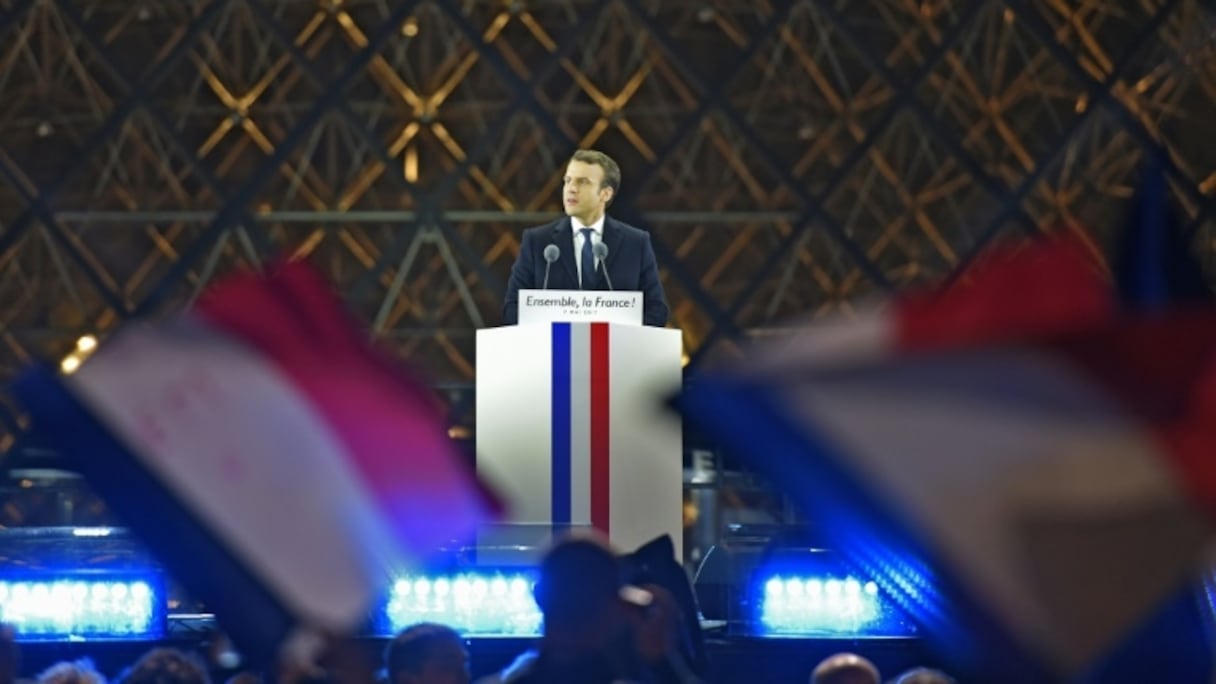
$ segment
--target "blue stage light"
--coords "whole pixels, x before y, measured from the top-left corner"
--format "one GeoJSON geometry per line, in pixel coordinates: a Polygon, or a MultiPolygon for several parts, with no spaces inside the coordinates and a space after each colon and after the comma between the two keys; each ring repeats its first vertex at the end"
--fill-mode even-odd
{"type": "Polygon", "coordinates": [[[127,575],[99,576],[95,573],[76,575],[66,574],[55,575],[0,576],[0,622],[13,625],[19,641],[44,641],[102,639],[145,640],[162,638],[164,632],[165,609],[163,584],[156,577],[127,575]]]}
{"type": "MultiPolygon", "coordinates": [[[[900,584],[908,578],[882,567],[871,572],[832,551],[814,547],[789,545],[772,549],[752,572],[748,592],[748,626],[752,634],[762,636],[809,636],[823,638],[898,638],[919,636],[919,629],[899,599],[906,594],[900,584]]],[[[931,593],[931,585],[920,577],[925,591],[931,593]]]]}
{"type": "Polygon", "coordinates": [[[878,583],[859,577],[836,573],[814,574],[784,568],[782,572],[771,570],[761,572],[753,594],[756,611],[753,620],[754,633],[769,636],[805,636],[861,638],[870,637],[907,637],[916,635],[917,630],[895,603],[882,593],[878,583]]]}
{"type": "Polygon", "coordinates": [[[533,574],[521,571],[470,571],[446,574],[417,575],[400,577],[393,583],[381,614],[377,618],[375,631],[383,635],[390,635],[419,622],[435,622],[448,625],[465,635],[474,636],[497,636],[532,637],[540,634],[542,617],[531,592],[535,581],[533,574]]]}
{"type": "Polygon", "coordinates": [[[826,577],[776,576],[764,580],[759,619],[764,632],[772,634],[838,634],[857,635],[864,634],[881,619],[883,611],[875,584],[851,577],[826,577]]]}

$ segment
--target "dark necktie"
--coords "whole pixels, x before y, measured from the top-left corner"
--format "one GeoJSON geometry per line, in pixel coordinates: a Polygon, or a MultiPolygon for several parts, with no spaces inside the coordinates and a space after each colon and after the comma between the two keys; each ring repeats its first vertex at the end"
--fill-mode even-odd
{"type": "Polygon", "coordinates": [[[595,289],[595,279],[596,267],[592,244],[592,236],[593,230],[590,228],[584,228],[580,230],[584,239],[581,251],[581,288],[584,290],[591,290],[595,289]]]}

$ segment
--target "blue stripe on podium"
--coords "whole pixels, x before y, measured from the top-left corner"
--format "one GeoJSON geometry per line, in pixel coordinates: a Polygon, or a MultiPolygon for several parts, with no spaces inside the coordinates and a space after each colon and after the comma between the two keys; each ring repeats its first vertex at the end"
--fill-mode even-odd
{"type": "Polygon", "coordinates": [[[551,455],[551,521],[556,530],[570,526],[572,513],[571,479],[572,463],[571,407],[572,397],[571,362],[571,327],[569,323],[552,323],[551,455]]]}

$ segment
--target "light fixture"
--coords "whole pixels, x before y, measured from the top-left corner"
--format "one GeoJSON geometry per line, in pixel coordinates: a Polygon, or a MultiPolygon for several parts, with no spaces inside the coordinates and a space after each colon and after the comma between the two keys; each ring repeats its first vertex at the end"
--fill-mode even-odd
{"type": "Polygon", "coordinates": [[[78,370],[85,360],[89,358],[96,349],[98,345],[98,339],[89,333],[78,338],[73,349],[63,357],[60,363],[60,368],[63,373],[69,375],[78,370]]]}
{"type": "Polygon", "coordinates": [[[918,630],[894,596],[883,589],[892,587],[890,577],[866,576],[835,553],[823,549],[803,547],[786,547],[770,551],[752,574],[749,603],[752,607],[750,631],[758,635],[813,636],[823,638],[892,638],[917,636],[918,630]]]}
{"type": "Polygon", "coordinates": [[[115,533],[115,528],[109,527],[75,527],[70,529],[73,537],[109,537],[115,533]]]}
{"type": "Polygon", "coordinates": [[[540,635],[542,617],[533,597],[534,574],[520,570],[494,571],[477,570],[438,574],[418,574],[398,577],[391,586],[381,611],[374,621],[374,630],[381,635],[392,635],[409,626],[421,622],[433,622],[447,625],[467,636],[499,636],[532,637],[540,635]]]}
{"type": "Polygon", "coordinates": [[[81,573],[40,573],[23,576],[0,575],[0,622],[13,625],[18,641],[68,641],[92,639],[153,640],[163,638],[165,617],[163,585],[157,577],[148,575],[81,573]]]}
{"type": "Polygon", "coordinates": [[[762,630],[769,634],[863,634],[883,616],[877,583],[849,576],[822,576],[774,575],[763,581],[759,621],[762,630]]]}
{"type": "Polygon", "coordinates": [[[61,371],[65,374],[71,374],[78,370],[82,362],[81,357],[75,352],[73,352],[64,357],[61,361],[60,365],[61,371]]]}

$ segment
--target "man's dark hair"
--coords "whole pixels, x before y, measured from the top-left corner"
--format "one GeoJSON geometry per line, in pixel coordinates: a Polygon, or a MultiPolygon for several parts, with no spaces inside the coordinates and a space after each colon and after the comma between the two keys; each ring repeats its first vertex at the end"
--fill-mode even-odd
{"type": "Polygon", "coordinates": [[[156,648],[146,653],[121,675],[118,680],[119,684],[210,684],[209,675],[199,659],[180,650],[172,648],[156,648]]]}
{"type": "Polygon", "coordinates": [[[450,640],[459,642],[463,639],[456,631],[444,625],[429,623],[419,623],[403,630],[390,642],[385,652],[385,667],[388,680],[391,684],[399,672],[419,673],[432,653],[436,645],[450,640]]]}
{"type": "Polygon", "coordinates": [[[546,627],[554,626],[565,627],[596,619],[604,608],[616,599],[621,586],[621,567],[618,559],[608,547],[592,539],[569,539],[554,546],[542,560],[536,591],[537,602],[544,616],[546,627]]]}
{"type": "Polygon", "coordinates": [[[601,151],[589,150],[579,150],[574,153],[570,161],[577,161],[602,167],[604,176],[600,187],[610,187],[613,192],[609,202],[615,200],[621,181],[621,173],[618,163],[601,151]]]}

